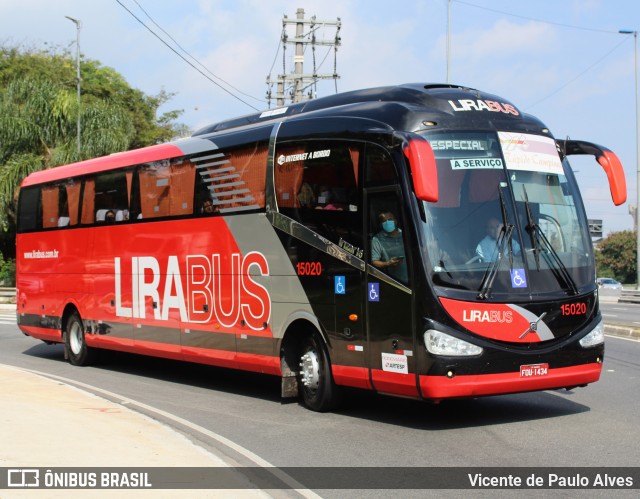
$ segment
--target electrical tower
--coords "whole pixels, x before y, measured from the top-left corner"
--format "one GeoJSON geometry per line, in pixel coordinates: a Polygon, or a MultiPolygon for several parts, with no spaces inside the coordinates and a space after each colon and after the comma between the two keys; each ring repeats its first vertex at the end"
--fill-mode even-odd
{"type": "Polygon", "coordinates": [[[285,15],[283,19],[283,29],[281,38],[283,53],[283,71],[274,81],[269,74],[267,78],[267,99],[271,108],[271,101],[275,100],[278,107],[285,105],[287,98],[293,103],[304,101],[315,97],[315,90],[318,80],[332,79],[335,81],[339,78],[336,61],[337,49],[340,44],[340,34],[341,22],[339,17],[335,22],[317,20],[314,15],[309,19],[304,18],[304,9],[298,8],[296,14],[296,20],[291,20],[285,15]],[[295,45],[294,67],[292,72],[287,73],[286,66],[286,51],[288,45],[295,45]],[[317,71],[329,54],[333,47],[333,73],[318,73],[317,71]],[[303,70],[306,48],[311,47],[313,66],[313,72],[304,74],[303,70]],[[335,36],[331,39],[318,39],[316,33],[322,28],[335,28],[335,36]],[[328,52],[319,65],[316,61],[316,47],[329,47],[328,52]],[[290,38],[287,31],[291,25],[295,25],[295,36],[290,38]],[[272,90],[274,82],[276,86],[275,96],[272,90]]]}

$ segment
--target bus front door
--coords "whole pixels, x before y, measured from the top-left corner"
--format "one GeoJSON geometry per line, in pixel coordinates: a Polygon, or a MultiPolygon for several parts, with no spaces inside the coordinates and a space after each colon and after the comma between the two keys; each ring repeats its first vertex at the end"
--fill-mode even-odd
{"type": "Polygon", "coordinates": [[[365,303],[370,374],[374,389],[379,392],[409,397],[418,397],[415,351],[412,318],[412,298],[409,255],[409,247],[406,233],[402,230],[403,225],[398,192],[394,190],[368,195],[369,235],[369,243],[367,249],[367,265],[365,295],[364,299],[365,303]]]}

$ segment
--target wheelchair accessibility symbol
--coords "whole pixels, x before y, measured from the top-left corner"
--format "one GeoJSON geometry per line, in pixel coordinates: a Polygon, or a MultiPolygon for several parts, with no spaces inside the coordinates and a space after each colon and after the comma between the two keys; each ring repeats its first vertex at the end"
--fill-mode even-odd
{"type": "Polygon", "coordinates": [[[346,277],[344,276],[335,276],[334,283],[334,290],[335,294],[346,294],[346,277]]]}
{"type": "Polygon", "coordinates": [[[379,287],[379,283],[368,283],[368,301],[373,302],[379,302],[380,300],[379,287]]]}
{"type": "Polygon", "coordinates": [[[511,282],[513,288],[523,288],[527,287],[526,277],[524,269],[511,269],[511,282]]]}

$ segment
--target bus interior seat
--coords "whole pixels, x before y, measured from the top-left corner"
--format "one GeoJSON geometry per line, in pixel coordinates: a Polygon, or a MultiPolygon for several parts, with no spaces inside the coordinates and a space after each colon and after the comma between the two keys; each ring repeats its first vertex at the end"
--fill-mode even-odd
{"type": "Polygon", "coordinates": [[[100,209],[96,211],[95,221],[98,222],[105,222],[106,214],[109,210],[105,209],[100,209]]]}
{"type": "Polygon", "coordinates": [[[128,210],[116,210],[115,215],[115,221],[117,222],[121,222],[129,219],[129,214],[128,210]]]}

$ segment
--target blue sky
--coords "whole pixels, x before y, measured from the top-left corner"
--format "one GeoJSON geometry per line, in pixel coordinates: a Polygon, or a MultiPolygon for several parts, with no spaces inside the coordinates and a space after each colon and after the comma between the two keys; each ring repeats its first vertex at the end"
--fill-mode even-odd
{"type": "MultiPolygon", "coordinates": [[[[589,218],[604,219],[604,233],[633,228],[628,204],[636,204],[636,134],[633,36],[618,34],[619,29],[640,30],[640,2],[633,0],[451,0],[450,81],[500,95],[545,122],[555,136],[587,140],[607,146],[618,154],[627,172],[629,202],[617,208],[612,204],[604,172],[595,162],[583,159],[572,161],[581,187],[589,218]]],[[[210,71],[244,93],[240,98],[258,109],[266,108],[266,80],[277,52],[284,13],[293,19],[298,7],[322,20],[342,19],[341,42],[337,55],[338,91],[411,82],[442,82],[446,80],[447,0],[229,0],[119,0],[160,35],[140,6],[165,30],[210,71]]],[[[82,20],[81,47],[83,57],[97,60],[121,73],[131,85],[150,95],[163,89],[177,94],[163,109],[185,109],[181,121],[193,129],[216,121],[253,112],[252,108],[220,89],[180,59],[130,15],[116,0],[2,0],[0,7],[0,43],[31,47],[64,46],[75,52],[76,28],[65,16],[82,20]]],[[[318,96],[335,93],[334,82],[324,82],[317,86],[318,96]]],[[[282,51],[278,52],[272,77],[282,71],[282,51]]],[[[332,72],[333,59],[330,54],[320,72],[332,72]]],[[[292,48],[288,50],[287,69],[291,67],[292,48]]],[[[310,70],[311,58],[306,55],[305,70],[310,70]]],[[[318,59],[326,54],[321,48],[318,59]]],[[[328,29],[323,36],[333,36],[328,29]]]]}

